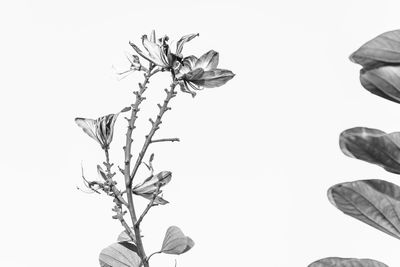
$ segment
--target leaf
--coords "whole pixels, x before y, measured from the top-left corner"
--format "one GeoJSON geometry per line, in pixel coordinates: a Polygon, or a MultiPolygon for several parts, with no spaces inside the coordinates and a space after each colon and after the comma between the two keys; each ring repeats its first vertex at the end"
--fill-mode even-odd
{"type": "Polygon", "coordinates": [[[332,186],[328,191],[328,197],[331,203],[344,213],[357,219],[400,240],[400,187],[392,183],[383,180],[375,179],[373,180],[362,180],[351,182],[342,183],[332,186]]]}
{"type": "Polygon", "coordinates": [[[365,259],[345,258],[333,257],[329,257],[314,262],[309,265],[308,267],[389,267],[385,264],[371,259],[365,259]]]}
{"type": "Polygon", "coordinates": [[[355,127],[344,131],[340,134],[340,138],[339,144],[342,151],[345,155],[375,164],[381,166],[387,171],[398,174],[400,174],[400,132],[396,132],[388,134],[377,129],[361,127],[355,127]]]}
{"type": "Polygon", "coordinates": [[[126,230],[125,230],[123,231],[119,234],[119,235],[117,239],[118,242],[128,241],[129,242],[136,243],[136,240],[133,240],[132,242],[131,238],[126,230]]]}
{"type": "Polygon", "coordinates": [[[136,185],[133,189],[133,193],[140,195],[145,194],[150,194],[154,193],[157,189],[158,187],[162,187],[169,183],[170,182],[172,177],[172,173],[168,171],[163,171],[155,175],[151,176],[145,180],[140,184],[136,185]]]}
{"type": "Polygon", "coordinates": [[[101,251],[99,258],[100,266],[105,267],[139,267],[140,262],[141,262],[140,258],[137,253],[137,247],[133,243],[127,242],[119,242],[111,245],[101,251]]]}
{"type": "Polygon", "coordinates": [[[191,249],[194,245],[194,241],[189,237],[184,235],[182,231],[178,227],[174,226],[170,226],[167,230],[164,240],[162,245],[161,252],[168,254],[172,254],[179,255],[186,252],[191,249]]]}
{"type": "Polygon", "coordinates": [[[400,64],[400,30],[394,30],[382,34],[369,41],[363,45],[356,51],[350,56],[350,60],[363,66],[369,68],[383,63],[396,64],[400,64]]]}
{"type": "Polygon", "coordinates": [[[201,76],[200,78],[196,78],[190,81],[195,84],[202,87],[211,88],[218,87],[223,85],[234,77],[235,75],[232,71],[223,69],[215,69],[213,70],[205,71],[201,76]]]}
{"type": "Polygon", "coordinates": [[[400,66],[385,66],[381,67],[368,70],[361,70],[360,75],[360,81],[363,87],[372,93],[379,96],[397,103],[400,103],[400,66]]]}

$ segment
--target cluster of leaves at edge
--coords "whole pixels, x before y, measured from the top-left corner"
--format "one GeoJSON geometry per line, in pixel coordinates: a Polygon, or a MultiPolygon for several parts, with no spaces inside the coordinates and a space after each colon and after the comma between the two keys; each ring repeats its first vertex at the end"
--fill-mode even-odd
{"type": "MultiPolygon", "coordinates": [[[[372,179],[370,180],[360,180],[342,183],[332,186],[328,191],[328,197],[331,203],[344,213],[357,219],[379,230],[396,238],[400,239],[400,186],[380,179],[372,179]]],[[[400,103],[400,29],[384,33],[369,41],[362,46],[350,56],[351,61],[361,65],[360,78],[361,85],[371,93],[396,103],[400,103]]],[[[400,174],[400,132],[388,133],[377,129],[362,127],[355,127],[341,132],[339,139],[339,144],[342,151],[347,156],[365,161],[380,166],[385,170],[392,173],[400,174]]],[[[366,267],[382,267],[388,265],[371,259],[361,259],[332,257],[319,260],[309,265],[309,267],[323,267],[332,266],[349,267],[353,266],[366,267]]]]}
{"type": "Polygon", "coordinates": [[[179,138],[164,138],[156,139],[155,135],[161,124],[163,116],[170,109],[170,102],[177,94],[177,87],[182,92],[195,96],[197,91],[207,88],[220,87],[235,76],[230,70],[217,68],[219,61],[219,54],[212,50],[199,57],[193,56],[182,56],[183,45],[200,35],[194,34],[185,35],[177,41],[175,49],[171,49],[168,36],[157,38],[154,30],[148,38],[145,34],[142,38],[143,50],[130,41],[131,46],[137,54],[129,57],[130,65],[129,70],[122,73],[141,72],[144,76],[144,81],[140,83],[138,90],[134,92],[134,103],[117,113],[107,115],[96,119],[76,118],[75,122],[88,135],[99,144],[104,153],[105,159],[102,165],[96,165],[99,179],[91,181],[85,178],[82,168],[82,175],[85,185],[90,192],[103,193],[112,198],[114,203],[113,212],[115,212],[113,219],[118,220],[124,229],[115,242],[101,251],[99,257],[100,265],[104,267],[148,267],[150,258],[154,255],[160,253],[179,255],[188,251],[194,246],[193,240],[184,234],[180,228],[172,226],[167,229],[161,248],[147,256],[143,245],[140,225],[151,208],[158,205],[164,205],[168,203],[162,196],[162,190],[171,180],[173,174],[169,171],[155,171],[154,164],[154,154],[151,154],[147,162],[144,159],[147,150],[150,145],[161,142],[170,142],[179,141],[179,138]],[[171,74],[171,83],[165,91],[166,95],[164,101],[158,105],[159,111],[154,119],[149,119],[151,125],[141,149],[137,154],[136,160],[132,161],[131,145],[133,141],[132,137],[141,104],[145,99],[144,95],[148,87],[150,78],[162,72],[171,74]],[[119,114],[130,111],[130,117],[126,117],[128,124],[124,149],[124,167],[117,166],[124,179],[125,183],[123,189],[119,187],[115,179],[116,173],[113,169],[114,164],[110,160],[109,150],[113,137],[115,123],[119,114]],[[146,198],[149,202],[140,216],[134,205],[134,196],[146,198]],[[134,179],[140,166],[145,166],[148,170],[149,176],[136,184],[132,184],[134,179]]]}

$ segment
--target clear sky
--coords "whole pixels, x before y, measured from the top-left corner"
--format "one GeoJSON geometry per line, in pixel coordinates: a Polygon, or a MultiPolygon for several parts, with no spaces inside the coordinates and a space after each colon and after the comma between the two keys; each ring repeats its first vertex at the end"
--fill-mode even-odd
{"type": "MultiPolygon", "coordinates": [[[[400,266],[399,241],[343,214],[329,203],[325,193],[331,185],[349,180],[379,178],[400,184],[400,178],[378,167],[343,156],[338,145],[338,134],[347,128],[365,126],[389,132],[400,130],[400,106],[371,94],[362,88],[358,79],[359,67],[348,60],[348,56],[366,41],[383,32],[400,28],[398,1],[187,1],[57,1],[51,0],[17,1],[0,2],[0,77],[2,123],[0,156],[1,182],[0,206],[1,210],[0,244],[1,266],[98,266],[98,253],[105,247],[114,242],[122,229],[117,221],[112,220],[112,201],[103,195],[85,194],[75,189],[81,185],[80,166],[82,161],[88,178],[97,178],[95,165],[103,161],[103,156],[96,143],[84,134],[74,123],[74,117],[96,117],[118,111],[133,101],[132,91],[142,76],[135,74],[119,81],[114,70],[126,68],[125,52],[132,52],[127,41],[139,42],[140,37],[153,29],[174,39],[188,33],[199,32],[201,36],[184,46],[184,53],[198,55],[212,49],[220,52],[220,66],[236,72],[236,77],[223,87],[204,90],[193,100],[188,94],[179,94],[166,116],[157,137],[180,137],[181,143],[154,144],[150,151],[155,153],[155,164],[158,170],[173,171],[172,181],[163,191],[170,205],[152,209],[142,224],[147,253],[160,249],[166,228],[176,224],[197,243],[192,250],[178,258],[178,267],[231,266],[306,266],[313,261],[328,256],[372,258],[393,266],[400,266]]],[[[150,83],[149,100],[144,103],[135,137],[134,148],[138,148],[149,125],[147,120],[156,110],[156,103],[162,100],[163,90],[169,81],[167,75],[162,75],[150,83]]],[[[121,117],[117,122],[110,158],[117,164],[122,165],[122,149],[126,123],[121,117]]],[[[174,256],[157,255],[152,262],[154,267],[174,266],[174,256]]],[[[146,202],[139,200],[138,208],[143,208],[146,202]]]]}

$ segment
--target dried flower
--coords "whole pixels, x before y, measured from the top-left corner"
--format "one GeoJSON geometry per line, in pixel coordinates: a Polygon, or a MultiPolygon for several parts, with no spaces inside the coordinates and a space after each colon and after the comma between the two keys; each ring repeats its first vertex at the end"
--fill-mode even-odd
{"type": "Polygon", "coordinates": [[[137,53],[144,58],[158,66],[169,69],[175,66],[182,58],[181,52],[182,54],[183,45],[187,42],[199,35],[197,34],[191,34],[183,36],[177,43],[176,53],[172,53],[168,43],[169,37],[165,36],[157,40],[155,35],[155,31],[153,31],[149,40],[146,34],[142,36],[142,41],[143,47],[148,51],[145,53],[137,46],[134,43],[130,42],[130,44],[137,53]]]}
{"type": "Polygon", "coordinates": [[[164,171],[157,174],[158,175],[153,175],[148,178],[142,183],[135,186],[132,191],[134,194],[139,195],[147,199],[151,200],[154,198],[154,194],[157,194],[156,198],[155,196],[154,204],[159,204],[163,205],[169,203],[161,197],[158,195],[163,192],[159,189],[163,186],[164,186],[169,183],[172,177],[172,173],[168,171],[164,171]]]}
{"type": "Polygon", "coordinates": [[[80,118],[76,118],[75,121],[79,127],[81,127],[85,133],[95,140],[101,145],[102,149],[108,149],[113,137],[114,127],[115,122],[119,114],[119,113],[115,114],[110,114],[99,118],[95,120],[94,119],[80,118]]]}
{"type": "Polygon", "coordinates": [[[190,93],[194,96],[196,93],[189,89],[200,90],[204,88],[210,88],[217,87],[221,86],[234,77],[236,75],[232,71],[223,69],[217,69],[219,61],[219,55],[217,51],[210,50],[210,51],[201,56],[199,59],[194,56],[187,57],[183,60],[183,64],[178,73],[177,77],[180,81],[180,86],[182,91],[185,92],[190,93]]]}

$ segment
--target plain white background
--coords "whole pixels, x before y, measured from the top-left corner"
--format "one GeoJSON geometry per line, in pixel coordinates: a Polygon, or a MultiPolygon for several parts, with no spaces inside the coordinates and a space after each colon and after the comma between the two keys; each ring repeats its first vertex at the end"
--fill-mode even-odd
{"type": "MultiPolygon", "coordinates": [[[[366,41],[383,32],[399,28],[400,21],[398,1],[163,1],[7,1],[0,4],[0,77],[2,123],[0,137],[1,194],[0,246],[1,266],[98,266],[98,253],[106,246],[114,242],[122,229],[118,222],[111,219],[112,201],[103,195],[87,194],[77,191],[76,186],[82,186],[80,168],[82,161],[88,178],[97,179],[96,165],[104,159],[99,147],[76,126],[73,120],[76,116],[93,118],[118,111],[131,103],[133,90],[142,77],[136,73],[118,82],[113,66],[122,70],[128,66],[124,53],[132,51],[127,41],[139,42],[140,36],[154,29],[175,39],[187,33],[200,32],[200,37],[185,45],[184,53],[199,55],[211,49],[220,51],[220,66],[236,73],[236,77],[221,88],[204,90],[194,99],[183,93],[173,100],[173,110],[167,113],[157,137],[180,137],[181,143],[156,144],[148,151],[156,153],[155,161],[156,169],[173,171],[173,180],[164,190],[169,206],[153,208],[143,222],[143,232],[148,253],[160,248],[165,230],[171,225],[177,225],[197,243],[191,251],[179,257],[161,255],[153,257],[152,266],[173,266],[176,257],[180,267],[225,266],[306,266],[313,261],[327,256],[374,258],[392,266],[400,265],[399,241],[343,214],[329,203],[325,193],[331,185],[350,180],[379,178],[400,184],[400,178],[377,167],[342,155],[338,146],[338,136],[341,131],[354,126],[366,126],[390,132],[400,130],[400,106],[370,94],[358,82],[359,67],[348,60],[349,55],[366,41]]],[[[169,81],[165,74],[151,81],[148,97],[139,116],[141,130],[135,132],[135,145],[140,146],[143,134],[150,128],[147,120],[156,110],[156,105],[164,96],[162,91],[169,81]]],[[[122,147],[126,123],[121,117],[118,121],[110,157],[117,164],[122,164],[122,147]]],[[[142,208],[146,202],[140,199],[137,207],[142,208]]]]}

